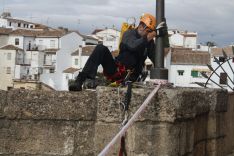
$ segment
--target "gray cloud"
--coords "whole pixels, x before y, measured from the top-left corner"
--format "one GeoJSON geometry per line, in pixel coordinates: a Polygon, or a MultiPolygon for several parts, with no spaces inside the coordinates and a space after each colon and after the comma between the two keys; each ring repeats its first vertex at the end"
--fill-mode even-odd
{"type": "MultiPolygon", "coordinates": [[[[45,24],[48,24],[55,27],[60,26],[64,26],[73,29],[78,29],[83,33],[90,33],[93,29],[97,28],[112,27],[114,24],[119,30],[122,23],[129,17],[134,17],[138,18],[142,13],[147,12],[155,14],[155,10],[156,0],[118,0],[120,1],[112,0],[68,0],[70,1],[62,0],[42,0],[38,1],[26,0],[0,0],[0,6],[3,6],[7,10],[11,11],[12,16],[26,19],[45,24]]],[[[202,1],[198,0],[165,0],[166,6],[166,15],[169,28],[185,30],[198,32],[199,38],[199,42],[214,41],[218,43],[218,45],[222,46],[230,44],[234,42],[233,35],[234,37],[234,22],[232,17],[234,4],[231,0],[206,0],[202,1]]]]}

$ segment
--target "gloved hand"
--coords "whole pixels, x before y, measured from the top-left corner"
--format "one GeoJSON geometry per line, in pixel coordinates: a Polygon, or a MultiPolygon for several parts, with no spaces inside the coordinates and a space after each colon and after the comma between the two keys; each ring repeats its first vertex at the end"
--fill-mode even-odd
{"type": "Polygon", "coordinates": [[[160,23],[156,28],[157,37],[162,37],[168,34],[168,31],[166,23],[164,21],[160,23]]]}

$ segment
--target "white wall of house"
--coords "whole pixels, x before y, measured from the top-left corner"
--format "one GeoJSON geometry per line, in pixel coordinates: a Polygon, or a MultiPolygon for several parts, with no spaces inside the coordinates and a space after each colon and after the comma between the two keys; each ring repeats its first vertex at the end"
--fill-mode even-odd
{"type": "Polygon", "coordinates": [[[200,87],[196,84],[193,83],[195,82],[201,82],[205,83],[207,79],[201,76],[200,72],[203,71],[208,71],[208,67],[204,65],[171,65],[170,67],[169,78],[169,82],[173,83],[175,86],[188,87],[200,87]],[[191,74],[192,71],[198,71],[198,77],[193,77],[191,74]],[[182,71],[182,75],[181,73],[182,71]]]}
{"type": "Polygon", "coordinates": [[[80,45],[76,43],[81,43],[82,45],[82,40],[83,38],[79,35],[76,33],[74,32],[61,37],[61,47],[59,51],[57,51],[56,56],[56,72],[53,74],[44,74],[44,72],[41,76],[41,81],[52,87],[57,90],[68,90],[68,80],[64,75],[63,71],[68,68],[71,67],[72,67],[72,58],[71,53],[78,49],[80,45]]]}
{"type": "Polygon", "coordinates": [[[0,27],[8,28],[7,24],[7,20],[6,19],[0,18],[0,27]]]}
{"type": "Polygon", "coordinates": [[[185,37],[184,40],[184,47],[189,48],[196,49],[197,42],[197,38],[195,37],[185,37]]]}
{"type": "Polygon", "coordinates": [[[173,47],[177,46],[182,47],[196,49],[197,43],[197,33],[195,32],[191,32],[175,30],[169,30],[168,33],[170,37],[169,38],[170,45],[173,47]]]}
{"type": "Polygon", "coordinates": [[[89,44],[96,45],[98,44],[98,40],[94,39],[86,38],[85,41],[85,45],[91,45],[89,44]]]}
{"type": "Polygon", "coordinates": [[[24,38],[25,37],[21,36],[10,35],[9,38],[8,43],[9,45],[13,45],[19,48],[23,49],[24,47],[24,38]],[[17,39],[19,40],[19,44],[17,46],[15,43],[17,39]]]}
{"type": "Polygon", "coordinates": [[[77,68],[78,69],[82,67],[80,65],[81,61],[81,60],[79,56],[78,55],[76,56],[72,56],[72,66],[73,68],[77,68]]]}
{"type": "Polygon", "coordinates": [[[173,47],[174,46],[181,46],[181,48],[184,44],[184,36],[179,34],[173,34],[170,38],[169,36],[169,41],[171,46],[173,47]]]}
{"type": "Polygon", "coordinates": [[[104,38],[103,39],[103,45],[107,46],[111,52],[112,51],[113,51],[118,49],[120,36],[120,31],[113,29],[106,29],[104,30],[97,33],[96,32],[96,36],[104,38]]]}
{"type": "Polygon", "coordinates": [[[8,44],[8,39],[9,39],[8,35],[0,35],[0,47],[2,47],[8,44]]]}
{"type": "Polygon", "coordinates": [[[208,46],[202,45],[197,45],[197,49],[195,50],[200,51],[206,51],[210,52],[210,48],[208,46]]]}
{"type": "Polygon", "coordinates": [[[35,45],[35,37],[24,37],[23,45],[24,43],[23,48],[25,50],[29,50],[29,44],[31,44],[30,48],[31,47],[30,49],[32,50],[32,49],[35,45]]]}
{"type": "Polygon", "coordinates": [[[52,38],[54,37],[37,37],[35,40],[36,45],[38,45],[39,49],[39,50],[50,49],[59,49],[60,47],[59,42],[60,44],[58,36],[56,39],[56,37],[52,38]]]}
{"type": "Polygon", "coordinates": [[[0,50],[0,74],[1,72],[0,81],[0,89],[3,90],[7,90],[9,86],[10,87],[13,87],[13,83],[12,79],[14,78],[15,64],[16,54],[16,50],[0,50]]]}

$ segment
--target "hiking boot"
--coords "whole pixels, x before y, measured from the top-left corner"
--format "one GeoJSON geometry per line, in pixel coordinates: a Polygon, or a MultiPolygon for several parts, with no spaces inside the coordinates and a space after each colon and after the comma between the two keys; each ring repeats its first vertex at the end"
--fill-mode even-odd
{"type": "Polygon", "coordinates": [[[81,72],[80,72],[75,81],[75,82],[70,85],[69,86],[69,91],[82,91],[82,86],[86,78],[85,74],[81,72]]]}

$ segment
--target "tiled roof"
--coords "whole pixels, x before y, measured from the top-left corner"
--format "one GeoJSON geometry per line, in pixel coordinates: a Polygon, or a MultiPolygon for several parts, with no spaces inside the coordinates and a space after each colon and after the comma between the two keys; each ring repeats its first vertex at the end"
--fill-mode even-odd
{"type": "Polygon", "coordinates": [[[90,56],[95,48],[97,46],[84,46],[86,47],[82,47],[82,56],[90,56]]]}
{"type": "Polygon", "coordinates": [[[105,30],[103,29],[96,29],[90,34],[95,34],[99,32],[105,30]]]}
{"type": "Polygon", "coordinates": [[[184,33],[180,34],[183,35],[185,37],[197,37],[197,34],[191,34],[184,33]]]}
{"type": "Polygon", "coordinates": [[[12,30],[13,29],[7,28],[2,28],[1,26],[0,30],[0,34],[3,34],[8,35],[12,30]]]}
{"type": "Polygon", "coordinates": [[[36,35],[38,36],[36,37],[61,37],[65,35],[67,33],[65,31],[55,30],[48,30],[44,31],[42,31],[36,35]]]}
{"type": "Polygon", "coordinates": [[[22,51],[24,50],[13,45],[7,45],[0,48],[0,49],[5,50],[22,50],[22,51]]]}
{"type": "Polygon", "coordinates": [[[71,56],[78,56],[79,54],[79,49],[78,49],[72,53],[71,52],[71,56]]]}
{"type": "Polygon", "coordinates": [[[210,64],[210,54],[207,52],[196,51],[188,50],[184,50],[179,49],[175,50],[172,50],[171,56],[171,60],[172,64],[178,64],[195,65],[203,65],[210,64]]]}
{"type": "Polygon", "coordinates": [[[91,36],[84,35],[82,36],[86,39],[97,40],[97,41],[99,40],[91,36]]]}
{"type": "Polygon", "coordinates": [[[211,53],[212,57],[215,56],[223,56],[223,54],[222,50],[226,51],[225,52],[229,57],[233,57],[234,55],[234,47],[230,46],[222,48],[211,48],[211,53]]]}
{"type": "Polygon", "coordinates": [[[39,32],[40,31],[31,30],[21,29],[17,29],[9,33],[11,35],[16,35],[19,36],[17,35],[22,36],[36,36],[39,32]]]}
{"type": "Polygon", "coordinates": [[[43,37],[60,37],[66,34],[64,31],[54,30],[30,30],[22,29],[19,29],[15,30],[9,33],[11,35],[27,36],[43,37]]]}
{"type": "Polygon", "coordinates": [[[71,67],[70,67],[66,69],[62,72],[65,73],[74,73],[79,70],[79,69],[71,67]]]}

